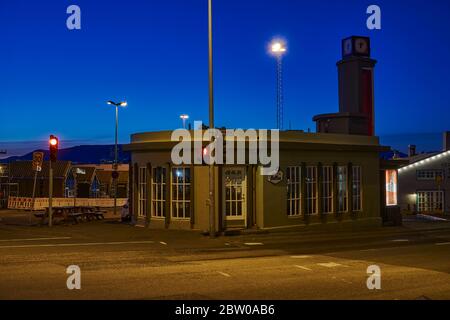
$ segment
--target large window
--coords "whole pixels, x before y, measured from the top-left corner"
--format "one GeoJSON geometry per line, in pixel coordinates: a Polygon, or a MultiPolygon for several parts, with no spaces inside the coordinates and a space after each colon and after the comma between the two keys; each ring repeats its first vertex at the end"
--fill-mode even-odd
{"type": "Polygon", "coordinates": [[[306,214],[310,214],[309,215],[318,213],[317,212],[317,167],[312,166],[308,166],[306,169],[306,214]]]}
{"type": "Polygon", "coordinates": [[[141,167],[139,168],[138,177],[138,216],[142,217],[147,215],[147,168],[145,167],[141,167]]]}
{"type": "Polygon", "coordinates": [[[178,167],[172,169],[172,182],[171,189],[172,194],[171,209],[173,218],[186,219],[190,218],[191,200],[191,173],[189,168],[178,167]]]}
{"type": "Polygon", "coordinates": [[[158,167],[152,168],[152,217],[165,217],[166,215],[165,211],[166,195],[166,168],[158,167]]]}
{"type": "Polygon", "coordinates": [[[361,167],[359,166],[353,166],[352,169],[352,202],[353,200],[352,209],[354,211],[361,211],[362,209],[362,200],[361,179],[361,167]]]}
{"type": "Polygon", "coordinates": [[[419,212],[442,212],[444,208],[444,191],[418,191],[417,194],[417,206],[419,212]]]}
{"type": "Polygon", "coordinates": [[[322,212],[325,213],[332,213],[333,211],[333,167],[329,166],[323,166],[322,169],[322,212]]]}
{"type": "Polygon", "coordinates": [[[347,189],[347,167],[345,166],[338,166],[337,169],[337,173],[338,203],[338,212],[347,212],[347,202],[348,196],[347,189]]]}
{"type": "Polygon", "coordinates": [[[288,167],[286,172],[287,186],[287,211],[289,216],[297,216],[301,215],[301,167],[297,166],[298,167],[288,167]]]}
{"type": "Polygon", "coordinates": [[[441,180],[444,176],[443,170],[417,170],[416,174],[417,180],[435,180],[439,178],[441,178],[441,180]]]}

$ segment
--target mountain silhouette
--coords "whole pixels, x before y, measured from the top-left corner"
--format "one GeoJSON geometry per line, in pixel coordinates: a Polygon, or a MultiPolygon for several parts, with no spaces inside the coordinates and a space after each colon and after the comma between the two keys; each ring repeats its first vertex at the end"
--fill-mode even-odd
{"type": "MultiPolygon", "coordinates": [[[[112,163],[114,160],[114,145],[84,145],[58,150],[58,160],[66,161],[70,161],[77,164],[91,164],[112,163]]],[[[7,163],[15,161],[32,160],[33,151],[22,156],[14,156],[4,159],[0,159],[0,163],[7,163]]],[[[122,150],[122,145],[118,145],[118,157],[119,163],[130,163],[130,153],[122,150]]],[[[49,159],[49,150],[38,150],[37,151],[44,152],[44,161],[49,159]]]]}

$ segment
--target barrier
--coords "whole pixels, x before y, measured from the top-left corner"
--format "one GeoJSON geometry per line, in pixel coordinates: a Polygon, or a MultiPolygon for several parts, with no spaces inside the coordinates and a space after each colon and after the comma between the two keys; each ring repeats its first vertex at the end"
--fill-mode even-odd
{"type": "MultiPolygon", "coordinates": [[[[97,207],[106,208],[110,208],[114,207],[114,199],[112,198],[53,198],[52,206],[55,208],[62,207],[85,206],[97,207]]],[[[35,198],[34,207],[33,206],[33,199],[25,197],[8,197],[8,209],[29,210],[43,210],[49,207],[49,198],[35,198]]],[[[129,200],[125,198],[117,199],[117,206],[120,207],[126,204],[126,202],[129,200]]]]}

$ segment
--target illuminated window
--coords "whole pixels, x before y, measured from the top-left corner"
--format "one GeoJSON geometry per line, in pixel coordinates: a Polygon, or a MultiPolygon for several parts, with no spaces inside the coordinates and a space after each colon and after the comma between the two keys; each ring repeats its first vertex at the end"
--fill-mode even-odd
{"type": "Polygon", "coordinates": [[[152,217],[166,217],[165,211],[166,193],[166,168],[158,167],[153,168],[152,181],[152,217]]]}
{"type": "Polygon", "coordinates": [[[138,216],[142,217],[147,215],[147,211],[147,205],[146,207],[147,201],[147,168],[145,167],[141,167],[139,168],[138,177],[138,216]]]}
{"type": "Polygon", "coordinates": [[[333,167],[329,166],[326,166],[322,167],[322,212],[325,213],[332,213],[333,211],[333,167]]]}
{"type": "Polygon", "coordinates": [[[444,191],[418,191],[417,194],[417,207],[419,212],[428,213],[438,212],[442,212],[444,207],[444,191]]]}
{"type": "Polygon", "coordinates": [[[286,172],[287,186],[287,208],[289,216],[297,216],[301,215],[301,167],[297,166],[298,167],[288,167],[286,172]]]}
{"type": "Polygon", "coordinates": [[[398,204],[397,197],[397,188],[398,182],[397,171],[395,170],[386,170],[386,205],[389,206],[395,206],[398,204]]]}
{"type": "Polygon", "coordinates": [[[186,219],[190,218],[191,204],[191,173],[189,168],[180,167],[172,168],[172,180],[171,189],[172,195],[171,208],[172,216],[173,218],[186,219]]]}
{"type": "Polygon", "coordinates": [[[417,170],[416,173],[417,180],[435,180],[439,178],[441,178],[441,180],[444,176],[444,174],[443,170],[417,170]]]}
{"type": "Polygon", "coordinates": [[[308,166],[306,169],[306,214],[310,214],[309,215],[318,213],[317,212],[317,167],[312,166],[308,166]]]}
{"type": "Polygon", "coordinates": [[[347,212],[347,203],[348,195],[347,190],[348,192],[347,181],[347,167],[345,166],[338,166],[337,169],[337,175],[338,207],[338,212],[347,212]]]}
{"type": "Polygon", "coordinates": [[[353,166],[352,169],[352,202],[353,200],[352,209],[354,211],[361,211],[362,209],[362,200],[361,179],[361,167],[359,166],[353,166]]]}

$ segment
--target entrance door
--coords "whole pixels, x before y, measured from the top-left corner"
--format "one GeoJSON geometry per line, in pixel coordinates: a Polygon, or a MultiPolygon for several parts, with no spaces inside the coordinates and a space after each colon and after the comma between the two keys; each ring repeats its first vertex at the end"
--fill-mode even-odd
{"type": "Polygon", "coordinates": [[[225,221],[227,227],[246,227],[247,209],[246,197],[247,193],[246,169],[243,167],[232,167],[226,168],[223,169],[223,186],[224,190],[223,195],[223,204],[225,221]]]}

